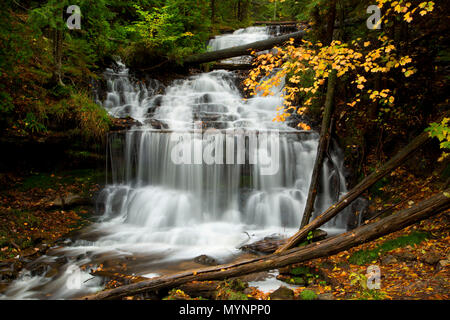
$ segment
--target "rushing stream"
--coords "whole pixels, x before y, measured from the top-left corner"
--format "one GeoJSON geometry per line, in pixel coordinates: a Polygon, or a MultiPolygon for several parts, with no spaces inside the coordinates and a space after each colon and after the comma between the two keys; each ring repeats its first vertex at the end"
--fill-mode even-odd
{"type": "MultiPolygon", "coordinates": [[[[192,260],[201,255],[207,255],[220,263],[230,261],[242,254],[239,246],[273,235],[289,236],[298,228],[306,199],[318,143],[318,133],[299,131],[284,123],[273,122],[277,107],[282,104],[283,84],[273,90],[274,96],[257,96],[245,101],[236,85],[235,74],[223,70],[194,75],[186,79],[175,81],[165,89],[158,81],[134,82],[123,64],[119,63],[119,69],[106,71],[107,95],[102,103],[111,115],[118,117],[131,116],[142,124],[126,132],[110,133],[108,140],[108,183],[97,199],[100,220],[87,228],[77,237],[51,250],[32,264],[44,266],[40,272],[33,272],[31,267],[24,270],[18,280],[14,281],[1,298],[65,299],[92,293],[102,288],[102,279],[80,269],[83,265],[94,264],[117,270],[120,265],[127,264],[127,273],[150,277],[198,266],[192,260]]],[[[324,162],[321,185],[316,203],[316,212],[320,212],[335,202],[346,191],[342,157],[337,148],[332,148],[331,159],[324,162]]],[[[249,28],[210,40],[210,49],[215,50],[263,39],[270,37],[265,28],[249,28]]],[[[331,221],[323,228],[330,234],[345,231],[346,217],[342,214],[339,219],[331,221]]],[[[233,64],[243,60],[233,59],[233,64]]]]}

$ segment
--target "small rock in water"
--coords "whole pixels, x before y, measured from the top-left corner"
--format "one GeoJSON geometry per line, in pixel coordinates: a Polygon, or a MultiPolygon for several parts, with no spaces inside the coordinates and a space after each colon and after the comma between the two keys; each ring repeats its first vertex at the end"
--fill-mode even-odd
{"type": "Polygon", "coordinates": [[[273,300],[293,300],[294,298],[294,291],[284,286],[280,286],[280,287],[269,295],[272,301],[273,300]]]}
{"type": "Polygon", "coordinates": [[[218,265],[217,261],[213,258],[206,255],[201,255],[195,258],[194,257],[194,262],[204,265],[212,266],[217,265],[218,265]]]}

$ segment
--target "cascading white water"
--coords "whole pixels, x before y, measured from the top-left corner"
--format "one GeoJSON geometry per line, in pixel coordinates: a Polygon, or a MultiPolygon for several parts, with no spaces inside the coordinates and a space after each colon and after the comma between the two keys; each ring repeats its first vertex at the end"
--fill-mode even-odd
{"type": "Polygon", "coordinates": [[[134,82],[130,79],[129,70],[121,61],[117,61],[117,71],[109,68],[103,73],[106,78],[107,92],[106,99],[102,102],[97,99],[98,103],[103,105],[108,112],[114,117],[119,118],[130,116],[138,120],[147,118],[148,106],[153,104],[152,100],[156,98],[158,92],[163,88],[162,84],[155,80],[152,80],[148,83],[137,81],[134,82]]]}
{"type": "MultiPolygon", "coordinates": [[[[209,51],[215,51],[224,49],[240,45],[248,44],[254,42],[267,39],[270,37],[267,27],[250,27],[243,29],[239,29],[230,34],[220,35],[210,40],[209,45],[209,51]]],[[[224,63],[233,63],[237,64],[242,63],[251,63],[251,57],[247,56],[237,57],[227,59],[222,61],[224,63]]]]}
{"type": "MultiPolygon", "coordinates": [[[[277,107],[282,104],[283,84],[273,90],[273,96],[257,96],[245,101],[236,86],[234,74],[223,70],[191,76],[187,79],[174,81],[163,94],[156,91],[160,88],[157,82],[146,85],[131,81],[124,65],[117,73],[107,70],[108,91],[103,105],[113,115],[121,117],[130,116],[144,124],[125,133],[113,133],[109,135],[108,154],[109,183],[101,193],[98,202],[103,211],[100,220],[76,241],[65,247],[56,249],[43,259],[53,260],[62,255],[69,259],[64,270],[72,266],[80,266],[87,263],[97,264],[126,258],[133,272],[140,275],[159,274],[168,264],[188,260],[203,254],[213,257],[221,263],[240,253],[239,248],[242,244],[255,241],[272,234],[290,235],[297,230],[305,204],[318,144],[318,134],[314,132],[300,132],[284,123],[273,122],[277,107]],[[242,158],[248,160],[254,152],[256,163],[230,163],[177,163],[173,157],[173,149],[180,145],[179,135],[200,128],[215,128],[220,133],[231,138],[231,147],[223,140],[214,140],[215,152],[220,149],[238,151],[237,144],[242,143],[247,154],[242,158]],[[264,157],[278,161],[278,170],[270,174],[262,174],[264,157]],[[266,132],[279,132],[276,150],[273,141],[264,141],[266,132]],[[255,149],[250,150],[250,137],[256,137],[255,149]]],[[[67,298],[98,290],[100,283],[96,280],[86,282],[77,290],[65,290],[55,286],[55,279],[42,276],[32,278],[26,270],[22,277],[11,285],[3,297],[12,298],[39,298],[41,289],[51,298],[67,298]]],[[[346,191],[342,168],[342,157],[334,150],[324,165],[321,186],[316,203],[316,213],[324,210],[346,191]]],[[[255,39],[255,32],[262,38],[269,36],[259,29],[243,30],[212,40],[211,47],[218,48],[255,39]]],[[[191,150],[193,158],[212,146],[199,131],[180,143],[184,150],[191,150]]],[[[345,218],[328,222],[325,228],[330,234],[345,230],[345,218]]],[[[57,275],[58,284],[69,281],[71,274],[65,271],[57,275]]],[[[89,279],[88,273],[82,273],[81,279],[89,279]]]]}

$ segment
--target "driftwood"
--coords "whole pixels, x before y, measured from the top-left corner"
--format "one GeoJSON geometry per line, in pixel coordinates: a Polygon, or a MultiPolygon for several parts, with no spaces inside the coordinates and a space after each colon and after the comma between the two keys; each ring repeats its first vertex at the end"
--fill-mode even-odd
{"type": "Polygon", "coordinates": [[[344,196],[343,196],[339,202],[333,205],[300,230],[292,237],[289,240],[286,244],[278,249],[275,253],[279,253],[295,246],[307,236],[309,232],[314,230],[321,226],[330,220],[350,204],[366,190],[382,178],[400,165],[416,150],[431,139],[428,133],[424,132],[396,154],[393,158],[377,169],[374,172],[364,179],[344,196]]]}
{"type": "Polygon", "coordinates": [[[322,241],[289,250],[278,254],[274,254],[259,258],[242,261],[238,263],[188,271],[172,275],[164,276],[100,292],[96,294],[82,298],[83,300],[114,299],[167,288],[174,288],[191,281],[220,280],[257,272],[266,271],[317,258],[334,254],[404,228],[416,222],[450,208],[450,198],[446,195],[450,190],[450,188],[416,205],[374,223],[362,226],[343,234],[328,238],[322,241]]]}
{"type": "Polygon", "coordinates": [[[226,59],[240,56],[249,55],[253,51],[257,52],[266,50],[271,49],[275,46],[280,45],[288,41],[292,38],[295,39],[300,39],[306,34],[305,30],[296,32],[280,36],[243,45],[215,51],[192,55],[184,59],[184,64],[198,64],[226,59]]]}

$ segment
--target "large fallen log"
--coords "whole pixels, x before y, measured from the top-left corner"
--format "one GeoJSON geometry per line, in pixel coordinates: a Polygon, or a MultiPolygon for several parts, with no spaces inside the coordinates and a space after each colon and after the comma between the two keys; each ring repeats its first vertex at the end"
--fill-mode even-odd
{"type": "Polygon", "coordinates": [[[296,32],[280,36],[243,45],[215,51],[192,55],[184,59],[184,64],[198,64],[226,59],[240,56],[249,55],[253,51],[257,52],[267,50],[273,48],[274,46],[281,45],[286,42],[291,38],[296,39],[300,39],[306,34],[305,30],[296,32]]]}
{"type": "Polygon", "coordinates": [[[242,261],[238,263],[223,265],[184,272],[172,275],[164,276],[104,291],[82,298],[83,300],[114,299],[167,288],[173,288],[191,281],[220,280],[278,268],[334,254],[404,228],[416,222],[450,208],[450,199],[447,194],[450,188],[420,203],[374,223],[362,226],[343,234],[328,238],[322,241],[305,246],[291,249],[280,254],[274,254],[259,258],[242,261]]]}
{"type": "Polygon", "coordinates": [[[330,220],[350,204],[366,190],[382,178],[400,165],[416,150],[431,139],[430,134],[423,132],[405,147],[401,150],[390,160],[364,179],[344,196],[343,196],[339,202],[330,207],[308,224],[299,230],[295,235],[290,238],[288,242],[279,248],[275,253],[279,253],[291,248],[307,237],[308,233],[318,228],[330,220]]]}
{"type": "Polygon", "coordinates": [[[222,69],[231,71],[240,70],[249,70],[253,68],[252,64],[240,64],[222,63],[216,63],[210,68],[213,70],[220,70],[222,69]]]}
{"type": "Polygon", "coordinates": [[[290,25],[305,24],[305,22],[295,21],[256,21],[255,20],[254,25],[290,25]]]}

